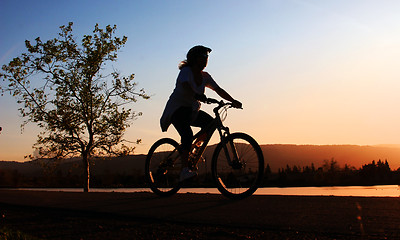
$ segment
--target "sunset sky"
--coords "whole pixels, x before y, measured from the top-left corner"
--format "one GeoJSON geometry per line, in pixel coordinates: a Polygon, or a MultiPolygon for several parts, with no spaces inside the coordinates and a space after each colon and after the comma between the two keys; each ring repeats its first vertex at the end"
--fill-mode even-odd
{"type": "MultiPolygon", "coordinates": [[[[132,123],[125,136],[130,140],[143,139],[137,149],[138,154],[147,152],[153,142],[162,137],[178,137],[174,128],[170,127],[168,133],[162,133],[158,122],[166,102],[174,87],[178,70],[178,64],[192,46],[202,44],[213,49],[206,69],[221,87],[243,103],[244,110],[231,110],[225,123],[234,131],[250,133],[260,144],[346,144],[367,145],[400,143],[400,67],[400,1],[339,0],[235,1],[222,0],[182,1],[173,0],[169,1],[26,1],[1,0],[0,5],[0,65],[6,64],[13,58],[25,51],[24,41],[40,37],[44,41],[58,36],[59,26],[74,22],[74,34],[79,41],[84,34],[90,34],[97,22],[102,29],[107,25],[117,25],[117,36],[128,36],[128,42],[119,54],[118,61],[112,65],[126,75],[135,73],[135,80],[152,96],[150,100],[141,100],[131,105],[132,110],[143,112],[143,116],[132,123]]],[[[22,122],[15,99],[7,94],[0,97],[0,125],[3,129],[0,135],[0,160],[24,161],[23,155],[31,154],[39,129],[32,124],[28,125],[21,135],[20,126],[22,122]]],[[[205,92],[209,97],[217,97],[210,89],[205,92]]],[[[209,112],[211,107],[203,107],[209,112]]]]}

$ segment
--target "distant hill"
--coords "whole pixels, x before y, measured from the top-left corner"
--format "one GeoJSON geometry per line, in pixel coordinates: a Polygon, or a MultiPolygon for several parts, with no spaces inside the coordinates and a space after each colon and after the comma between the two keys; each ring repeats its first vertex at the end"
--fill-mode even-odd
{"type": "MultiPolygon", "coordinates": [[[[400,148],[396,146],[389,146],[385,145],[373,146],[341,145],[292,145],[279,144],[275,145],[261,145],[263,151],[266,163],[270,165],[272,171],[277,172],[279,168],[285,168],[286,165],[293,166],[309,166],[313,163],[315,167],[319,167],[323,165],[324,161],[334,159],[342,167],[346,164],[359,168],[363,165],[370,163],[375,159],[376,163],[379,159],[388,161],[392,170],[397,170],[400,166],[400,148]]],[[[132,156],[119,157],[108,159],[96,159],[91,167],[91,171],[93,175],[100,174],[114,173],[123,174],[142,174],[144,170],[145,155],[134,155],[132,156]]],[[[0,161],[0,170],[18,170],[20,174],[31,175],[40,174],[42,170],[41,166],[36,161],[18,162],[0,161]]],[[[68,172],[79,175],[82,171],[80,167],[81,161],[77,158],[64,160],[57,169],[57,171],[68,172]]],[[[201,171],[210,171],[212,154],[216,146],[209,146],[204,155],[207,161],[199,166],[201,171]]]]}
{"type": "Polygon", "coordinates": [[[33,175],[41,172],[42,170],[42,168],[38,165],[30,161],[29,162],[25,162],[5,161],[0,161],[0,170],[17,170],[19,173],[27,175],[33,175]]]}
{"type": "MultiPolygon", "coordinates": [[[[91,175],[100,174],[115,173],[127,175],[144,171],[145,155],[130,155],[132,156],[116,157],[108,159],[103,159],[99,158],[92,161],[91,169],[91,175]]],[[[20,162],[0,161],[0,171],[3,170],[13,171],[16,170],[21,174],[31,176],[39,175],[43,173],[44,167],[45,164],[38,160],[32,160],[34,161],[20,162]]],[[[69,172],[72,174],[78,174],[78,175],[82,173],[81,166],[82,166],[81,159],[77,158],[72,158],[70,159],[62,160],[57,166],[55,171],[60,171],[64,173],[69,172]]]]}

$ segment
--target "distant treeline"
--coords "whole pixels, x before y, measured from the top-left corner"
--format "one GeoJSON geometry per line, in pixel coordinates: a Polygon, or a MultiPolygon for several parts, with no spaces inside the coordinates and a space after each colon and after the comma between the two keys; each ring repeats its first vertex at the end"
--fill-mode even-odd
{"type": "Polygon", "coordinates": [[[312,164],[304,167],[287,165],[286,168],[279,169],[278,173],[271,173],[268,164],[265,171],[266,175],[262,186],[277,186],[281,187],[298,186],[340,186],[385,185],[396,185],[400,184],[400,167],[396,170],[391,170],[388,161],[377,160],[377,162],[373,161],[371,163],[363,165],[358,169],[355,168],[346,164],[344,167],[340,167],[335,159],[325,160],[323,166],[317,168],[312,164]]]}
{"type": "MultiPolygon", "coordinates": [[[[395,185],[400,184],[400,168],[396,170],[391,170],[387,160],[383,161],[379,160],[363,165],[358,169],[347,164],[341,168],[334,159],[329,160],[325,160],[323,166],[316,168],[313,163],[309,166],[291,166],[287,165],[286,168],[282,168],[276,173],[272,173],[268,164],[265,169],[265,176],[262,183],[262,187],[327,186],[345,186],[368,185],[395,185]]],[[[13,188],[30,187],[57,188],[80,188],[82,185],[82,175],[77,171],[67,171],[55,168],[48,169],[44,168],[40,174],[31,175],[22,173],[17,170],[0,169],[0,187],[9,187],[13,188]]],[[[144,175],[143,171],[137,170],[133,170],[130,174],[122,173],[115,173],[108,171],[91,175],[91,187],[98,188],[121,188],[146,187],[144,175]]],[[[206,171],[193,180],[188,187],[215,187],[211,173],[206,171]]],[[[79,169],[79,165],[74,167],[79,169]]]]}

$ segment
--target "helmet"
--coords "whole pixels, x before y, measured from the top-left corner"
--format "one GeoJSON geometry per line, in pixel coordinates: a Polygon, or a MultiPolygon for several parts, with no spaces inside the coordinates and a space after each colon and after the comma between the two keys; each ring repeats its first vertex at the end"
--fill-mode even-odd
{"type": "Polygon", "coordinates": [[[187,54],[186,57],[188,63],[192,63],[197,57],[202,56],[208,57],[208,55],[212,50],[209,48],[204,46],[198,45],[199,46],[195,46],[190,49],[187,54]]]}

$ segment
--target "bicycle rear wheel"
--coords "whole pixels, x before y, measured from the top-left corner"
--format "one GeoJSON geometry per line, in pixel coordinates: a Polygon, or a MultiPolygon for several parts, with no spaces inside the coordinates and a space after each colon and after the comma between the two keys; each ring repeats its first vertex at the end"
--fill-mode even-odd
{"type": "Polygon", "coordinates": [[[242,199],[251,195],[256,191],[263,177],[264,171],[264,159],[262,151],[257,142],[249,135],[242,133],[232,133],[225,141],[220,143],[216,148],[213,156],[212,165],[212,173],[218,189],[223,195],[232,199],[242,199]],[[234,160],[235,150],[238,158],[235,162],[234,160]],[[228,156],[233,161],[229,164],[228,156]]]}
{"type": "Polygon", "coordinates": [[[145,171],[146,179],[152,191],[160,196],[170,196],[178,192],[180,188],[180,184],[179,180],[182,163],[178,149],[179,145],[175,140],[168,138],[163,138],[154,143],[150,149],[147,156],[145,166],[145,171]]]}

